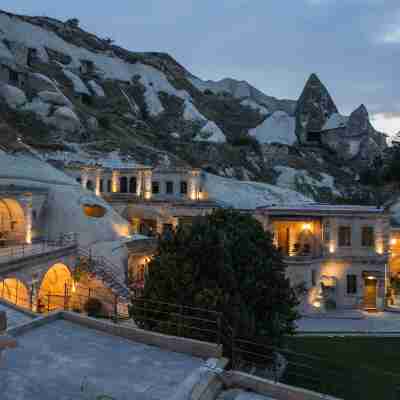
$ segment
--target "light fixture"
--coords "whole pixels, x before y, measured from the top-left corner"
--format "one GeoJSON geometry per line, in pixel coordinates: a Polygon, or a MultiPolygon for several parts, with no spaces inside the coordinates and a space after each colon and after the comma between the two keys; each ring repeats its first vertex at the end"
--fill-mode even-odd
{"type": "Polygon", "coordinates": [[[335,251],[335,247],[334,244],[330,244],[329,247],[329,251],[332,255],[335,251]]]}
{"type": "Polygon", "coordinates": [[[75,281],[72,281],[72,293],[75,293],[76,291],[75,281]]]}
{"type": "Polygon", "coordinates": [[[396,238],[392,238],[390,242],[391,245],[396,245],[397,243],[397,239],[396,238]]]}
{"type": "Polygon", "coordinates": [[[373,276],[368,276],[367,279],[370,280],[374,280],[377,279],[373,276]]]}
{"type": "Polygon", "coordinates": [[[314,300],[313,305],[315,308],[320,308],[321,306],[321,302],[319,301],[315,301],[314,300]]]}
{"type": "Polygon", "coordinates": [[[310,231],[312,229],[312,225],[309,223],[304,223],[302,226],[302,230],[305,231],[310,231]]]}

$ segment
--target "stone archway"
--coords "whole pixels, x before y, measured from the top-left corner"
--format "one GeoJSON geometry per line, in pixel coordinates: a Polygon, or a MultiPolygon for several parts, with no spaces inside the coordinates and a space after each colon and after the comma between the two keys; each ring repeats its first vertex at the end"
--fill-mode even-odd
{"type": "Polygon", "coordinates": [[[13,244],[25,241],[26,231],[26,220],[25,215],[23,209],[17,200],[8,198],[0,198],[0,241],[1,241],[0,245],[4,243],[9,243],[13,244]]]}
{"type": "Polygon", "coordinates": [[[70,269],[65,265],[61,263],[57,263],[48,270],[42,279],[38,295],[38,309],[42,307],[50,311],[53,310],[64,308],[66,290],[70,285],[72,281],[72,275],[70,269]]]}
{"type": "Polygon", "coordinates": [[[24,308],[30,309],[31,299],[30,292],[25,284],[21,281],[15,278],[7,278],[0,282],[0,298],[1,298],[9,302],[24,308]]]}

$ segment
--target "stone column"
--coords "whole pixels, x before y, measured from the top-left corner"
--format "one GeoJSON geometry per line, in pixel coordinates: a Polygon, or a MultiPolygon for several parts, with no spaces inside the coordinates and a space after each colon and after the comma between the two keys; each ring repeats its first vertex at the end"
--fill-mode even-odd
{"type": "Polygon", "coordinates": [[[139,170],[138,170],[136,175],[137,183],[137,190],[136,194],[138,198],[141,198],[143,195],[142,190],[143,192],[143,171],[139,170]]]}
{"type": "Polygon", "coordinates": [[[146,170],[144,171],[143,172],[143,193],[144,199],[148,200],[151,199],[152,195],[152,171],[150,170],[146,170]]]}
{"type": "Polygon", "coordinates": [[[119,193],[120,191],[120,182],[119,180],[120,176],[120,172],[117,170],[113,170],[112,173],[112,192],[115,193],[119,193]]]}
{"type": "MultiPolygon", "coordinates": [[[[96,179],[95,186],[95,193],[97,196],[101,196],[100,187],[100,183],[102,176],[102,171],[103,170],[100,169],[96,170],[96,174],[95,181],[96,179]]],[[[104,191],[104,186],[103,189],[104,191]]]]}
{"type": "Polygon", "coordinates": [[[195,201],[195,200],[199,200],[200,182],[200,171],[198,170],[192,170],[190,173],[189,183],[188,194],[189,199],[195,201]]]}
{"type": "Polygon", "coordinates": [[[88,173],[87,169],[83,169],[81,173],[81,186],[84,188],[82,189],[86,189],[88,180],[88,173]]]}
{"type": "Polygon", "coordinates": [[[25,243],[30,244],[32,243],[32,196],[31,194],[27,194],[19,200],[20,203],[24,213],[25,223],[25,237],[24,239],[25,243]]]}

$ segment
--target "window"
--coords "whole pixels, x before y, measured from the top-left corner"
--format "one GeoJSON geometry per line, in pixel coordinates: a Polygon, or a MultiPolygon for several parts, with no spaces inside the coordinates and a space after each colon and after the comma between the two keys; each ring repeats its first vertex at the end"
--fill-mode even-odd
{"type": "Polygon", "coordinates": [[[180,190],[181,194],[187,194],[187,182],[185,181],[181,181],[180,186],[180,190]]]}
{"type": "Polygon", "coordinates": [[[316,272],[315,270],[311,270],[311,283],[313,287],[316,286],[316,272]]]}
{"type": "Polygon", "coordinates": [[[339,229],[339,240],[338,240],[340,248],[341,247],[347,247],[351,246],[351,228],[348,226],[340,226],[339,229]]]}
{"type": "Polygon", "coordinates": [[[157,181],[153,181],[152,184],[152,193],[155,194],[159,194],[160,189],[159,184],[159,182],[157,181]]]}
{"type": "Polygon", "coordinates": [[[112,192],[112,182],[111,180],[107,180],[107,192],[110,193],[112,192]]]}
{"type": "Polygon", "coordinates": [[[132,193],[137,193],[137,181],[136,177],[132,177],[130,178],[129,187],[129,192],[132,193]]]}
{"type": "Polygon", "coordinates": [[[167,181],[166,184],[166,193],[169,194],[173,194],[174,192],[174,185],[172,181],[167,181]]]}
{"type": "Polygon", "coordinates": [[[323,241],[327,243],[328,242],[330,241],[330,224],[329,222],[325,222],[323,225],[323,241]]]}
{"type": "Polygon", "coordinates": [[[347,294],[356,294],[357,292],[357,276],[355,275],[347,275],[347,294]]]}
{"type": "Polygon", "coordinates": [[[363,227],[362,228],[362,246],[365,247],[374,247],[375,243],[375,241],[374,228],[370,226],[365,226],[363,227]]]}
{"type": "Polygon", "coordinates": [[[100,179],[99,184],[99,190],[101,194],[104,190],[104,184],[102,179],[100,179]]]}
{"type": "Polygon", "coordinates": [[[92,181],[90,180],[88,180],[86,186],[87,189],[93,191],[94,189],[94,185],[92,181]]]}
{"type": "Polygon", "coordinates": [[[37,217],[37,212],[38,211],[34,210],[32,212],[32,217],[33,221],[36,221],[37,217]]]}
{"type": "Polygon", "coordinates": [[[120,193],[127,193],[128,191],[128,181],[126,176],[120,178],[120,193]]]}

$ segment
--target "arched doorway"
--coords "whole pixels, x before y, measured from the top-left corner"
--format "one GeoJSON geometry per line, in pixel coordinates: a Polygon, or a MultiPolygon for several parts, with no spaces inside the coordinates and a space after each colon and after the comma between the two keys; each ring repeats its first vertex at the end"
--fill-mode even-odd
{"type": "Polygon", "coordinates": [[[30,307],[30,296],[29,291],[26,285],[21,281],[15,278],[8,278],[0,282],[0,298],[5,300],[16,305],[29,309],[30,307]]]}
{"type": "Polygon", "coordinates": [[[120,193],[127,193],[128,191],[128,181],[127,177],[124,176],[120,178],[120,193]]]}
{"type": "Polygon", "coordinates": [[[0,198],[0,245],[10,244],[14,244],[25,241],[25,234],[26,230],[25,217],[24,212],[17,200],[5,198],[0,198]]]}
{"type": "Polygon", "coordinates": [[[57,263],[49,269],[42,280],[39,292],[38,301],[38,312],[46,310],[50,311],[64,308],[66,291],[72,281],[72,276],[68,267],[61,263],[57,263]],[[41,311],[40,308],[44,308],[41,311]]]}

